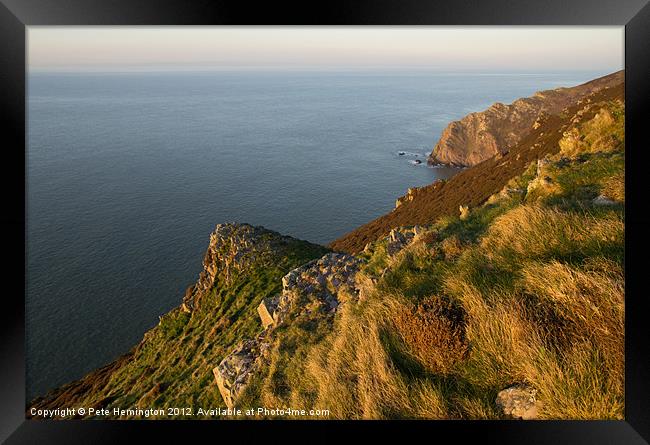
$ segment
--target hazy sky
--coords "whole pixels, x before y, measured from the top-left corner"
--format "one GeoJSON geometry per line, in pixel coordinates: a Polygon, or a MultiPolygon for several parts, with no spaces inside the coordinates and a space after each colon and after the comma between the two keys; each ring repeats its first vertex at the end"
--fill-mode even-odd
{"type": "Polygon", "coordinates": [[[30,70],[96,70],[100,71],[228,69],[235,68],[311,69],[416,68],[444,70],[525,71],[600,70],[608,72],[622,69],[624,65],[624,27],[191,27],[28,27],[28,61],[30,70]]]}

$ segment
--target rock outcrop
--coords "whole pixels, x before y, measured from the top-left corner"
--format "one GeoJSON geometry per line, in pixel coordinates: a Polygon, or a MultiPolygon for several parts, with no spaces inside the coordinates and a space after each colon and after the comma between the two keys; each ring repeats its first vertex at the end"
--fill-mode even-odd
{"type": "Polygon", "coordinates": [[[213,369],[213,373],[219,390],[228,408],[232,408],[236,399],[245,388],[254,372],[260,364],[260,358],[264,356],[264,352],[268,349],[268,343],[262,338],[258,338],[244,341],[237,345],[233,351],[220,362],[218,366],[213,369]]]}
{"type": "Polygon", "coordinates": [[[464,220],[468,218],[470,213],[469,206],[465,205],[460,205],[459,208],[459,216],[461,220],[464,220]]]}
{"type": "Polygon", "coordinates": [[[355,278],[362,263],[360,259],[350,255],[337,253],[329,253],[318,259],[292,270],[282,278],[282,291],[280,295],[263,300],[257,308],[264,329],[256,338],[246,340],[238,344],[213,370],[216,382],[222,397],[228,408],[232,408],[256,372],[265,362],[267,352],[273,340],[273,332],[276,327],[302,316],[328,320],[332,318],[341,304],[358,298],[359,292],[355,278]]]}
{"type": "Polygon", "coordinates": [[[446,164],[460,166],[473,166],[499,153],[504,154],[513,146],[519,143],[525,135],[533,129],[538,129],[550,114],[559,114],[567,107],[600,90],[620,84],[624,81],[624,72],[620,71],[571,88],[560,88],[539,92],[531,97],[519,99],[508,105],[496,103],[483,112],[471,113],[460,120],[452,122],[444,129],[440,139],[428,159],[429,164],[446,164]]]}
{"type": "MultiPolygon", "coordinates": [[[[407,194],[398,198],[395,203],[395,209],[399,208],[402,205],[406,203],[411,202],[423,191],[424,187],[412,187],[407,190],[407,194]]],[[[444,184],[445,180],[437,180],[428,186],[433,189],[440,187],[444,184]]]]}
{"type": "Polygon", "coordinates": [[[392,229],[389,234],[385,239],[386,243],[386,250],[389,256],[394,256],[406,247],[413,239],[417,235],[422,232],[421,226],[416,226],[409,228],[402,228],[392,229]]]}
{"type": "Polygon", "coordinates": [[[209,245],[203,260],[203,269],[196,283],[187,288],[181,306],[182,310],[190,312],[197,306],[202,298],[214,288],[217,279],[221,279],[227,285],[233,275],[243,271],[271,254],[275,246],[293,238],[265,229],[260,226],[254,226],[243,223],[226,223],[218,225],[210,236],[209,245]]]}
{"type": "MultiPolygon", "coordinates": [[[[281,293],[281,279],[288,272],[304,264],[322,257],[329,250],[324,247],[275,232],[262,227],[239,223],[218,224],[210,238],[198,279],[193,286],[188,287],[179,306],[159,317],[159,323],[144,334],[142,339],[129,353],[75,381],[54,389],[43,396],[31,401],[29,408],[54,409],[64,406],[80,406],[109,409],[107,418],[124,417],[113,413],[112,408],[150,408],[155,400],[173,399],[193,384],[207,385],[205,376],[216,378],[205,389],[212,393],[207,397],[216,404],[222,397],[230,406],[246,387],[269,346],[266,335],[267,329],[255,336],[255,312],[263,296],[281,293]],[[257,280],[260,275],[267,279],[257,280]]],[[[129,414],[125,418],[142,418],[139,414],[129,414]]],[[[89,418],[94,415],[87,411],[89,418]]]]}

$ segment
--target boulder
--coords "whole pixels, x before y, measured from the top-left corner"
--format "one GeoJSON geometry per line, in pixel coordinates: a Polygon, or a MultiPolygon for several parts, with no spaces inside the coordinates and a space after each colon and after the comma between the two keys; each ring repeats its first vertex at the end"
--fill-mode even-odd
{"type": "MultiPolygon", "coordinates": [[[[395,208],[397,208],[403,204],[407,202],[409,202],[413,201],[415,197],[424,187],[413,187],[407,189],[407,194],[398,198],[395,204],[395,208]]],[[[435,181],[438,182],[440,181],[435,181]]]]}
{"type": "Polygon", "coordinates": [[[514,385],[499,392],[495,401],[498,408],[508,417],[526,420],[535,419],[539,416],[539,411],[542,405],[536,398],[536,390],[526,385],[514,385]]]}
{"type": "Polygon", "coordinates": [[[282,279],[283,289],[279,296],[263,299],[257,309],[264,329],[256,338],[244,341],[235,347],[213,370],[216,382],[222,397],[228,408],[233,408],[238,396],[242,393],[260,364],[268,360],[274,331],[271,327],[276,326],[302,314],[307,314],[311,317],[323,317],[327,319],[335,314],[339,307],[349,299],[357,299],[359,293],[355,278],[362,261],[351,255],[335,253],[330,253],[317,260],[312,261],[289,272],[282,279]]]}
{"type": "Polygon", "coordinates": [[[257,339],[243,341],[212,370],[218,387],[222,397],[227,407],[232,409],[236,400],[248,383],[252,374],[255,369],[261,349],[257,339]]]}
{"type": "Polygon", "coordinates": [[[273,325],[274,323],[273,313],[277,305],[277,302],[275,302],[271,299],[267,298],[263,299],[257,309],[262,324],[265,329],[269,326],[273,325]]]}
{"type": "Polygon", "coordinates": [[[403,243],[405,242],[405,238],[403,234],[398,230],[396,229],[392,229],[389,234],[390,240],[392,242],[396,242],[403,243]]]}
{"type": "Polygon", "coordinates": [[[362,261],[348,254],[330,253],[318,259],[306,264],[288,273],[283,279],[283,291],[277,298],[277,302],[271,312],[275,325],[280,324],[295,302],[301,300],[305,305],[309,302],[314,302],[326,312],[334,313],[340,304],[339,297],[343,296],[356,298],[358,291],[355,287],[354,279],[362,261]]]}

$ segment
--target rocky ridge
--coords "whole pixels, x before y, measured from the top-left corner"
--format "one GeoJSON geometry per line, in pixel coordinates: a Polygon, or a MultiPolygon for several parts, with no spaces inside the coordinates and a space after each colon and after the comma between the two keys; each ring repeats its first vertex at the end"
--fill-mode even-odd
{"type": "Polygon", "coordinates": [[[292,239],[291,237],[281,235],[270,231],[260,226],[254,226],[243,223],[223,223],[216,226],[215,230],[211,233],[208,247],[203,260],[203,268],[196,283],[188,287],[183,298],[181,308],[186,312],[191,312],[199,303],[202,298],[213,289],[220,274],[225,284],[229,283],[234,274],[240,273],[260,261],[270,258],[275,247],[292,239]]]}
{"type": "Polygon", "coordinates": [[[359,291],[355,279],[362,261],[354,256],[336,253],[329,253],[317,260],[312,261],[291,271],[282,278],[282,291],[279,295],[263,300],[258,307],[258,313],[264,329],[257,337],[240,342],[213,370],[218,388],[228,408],[233,408],[239,395],[243,392],[255,373],[266,361],[276,327],[304,315],[324,321],[333,317],[340,305],[358,299],[359,291]]]}
{"type": "MultiPolygon", "coordinates": [[[[349,303],[354,305],[375,282],[368,283],[368,277],[358,273],[365,262],[362,258],[342,253],[328,253],[322,257],[292,270],[282,278],[282,292],[278,295],[262,300],[257,309],[263,329],[256,337],[240,341],[219,363],[212,371],[219,391],[227,407],[231,409],[235,406],[238,398],[244,391],[260,368],[267,364],[274,337],[275,329],[285,323],[291,323],[300,318],[304,318],[331,323],[341,305],[349,303]]],[[[385,243],[388,256],[393,257],[410,244],[424,230],[419,226],[394,229],[385,237],[378,242],[385,243]]],[[[374,246],[367,245],[367,251],[373,250],[374,246]]]]}
{"type": "Polygon", "coordinates": [[[254,315],[260,300],[281,287],[281,276],[297,267],[323,255],[328,249],[257,226],[234,222],[217,225],[211,234],[203,261],[203,266],[196,283],[188,287],[180,305],[160,317],[156,326],[144,333],[142,340],[127,353],[111,363],[31,401],[26,414],[28,418],[40,416],[30,414],[30,409],[40,410],[57,408],[63,406],[85,406],[99,409],[131,406],[148,408],[155,399],[177,400],[173,406],[180,406],[184,397],[205,398],[208,405],[214,405],[222,400],[219,391],[212,387],[209,392],[203,391],[203,385],[210,384],[203,376],[207,373],[212,374],[212,367],[206,368],[206,364],[224,358],[223,349],[231,350],[233,358],[228,362],[231,368],[254,367],[254,363],[245,361],[245,357],[258,343],[252,334],[258,325],[254,315]],[[252,336],[252,341],[245,342],[237,349],[232,341],[252,336]],[[256,279],[259,273],[269,278],[261,280],[256,279]],[[179,374],[186,376],[178,379],[179,374]]]}

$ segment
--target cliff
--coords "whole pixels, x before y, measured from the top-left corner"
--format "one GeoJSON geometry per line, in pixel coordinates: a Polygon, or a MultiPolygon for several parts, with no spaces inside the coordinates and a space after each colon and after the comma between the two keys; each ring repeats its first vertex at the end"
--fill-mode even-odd
{"type": "Polygon", "coordinates": [[[507,154],[496,156],[446,181],[411,190],[390,213],[340,242],[351,251],[344,254],[244,223],[219,224],[211,235],[198,281],[187,289],[180,306],[160,317],[160,321],[131,351],[110,364],[29,403],[27,417],[48,418],[46,410],[70,407],[93,408],[78,417],[95,418],[212,419],[216,418],[445,419],[623,419],[624,409],[624,179],[625,149],[623,85],[590,94],[557,115],[549,115],[507,154]]]}
{"type": "Polygon", "coordinates": [[[398,199],[399,205],[389,213],[381,216],[330,243],[330,247],[335,250],[351,253],[361,252],[366,245],[386,235],[391,229],[402,226],[421,225],[431,224],[441,217],[457,215],[460,206],[477,206],[484,202],[492,195],[502,190],[510,179],[523,173],[531,162],[557,152],[564,132],[578,122],[586,122],[598,112],[595,103],[606,103],[612,100],[624,100],[624,85],[620,83],[615,86],[603,89],[589,95],[567,107],[558,115],[547,115],[505,154],[497,154],[473,167],[462,171],[446,181],[441,181],[413,190],[402,198],[398,199]]]}
{"type": "MultiPolygon", "coordinates": [[[[78,380],[58,388],[31,402],[27,413],[27,417],[44,417],[31,413],[31,408],[37,410],[84,406],[108,410],[110,414],[103,417],[141,418],[141,415],[114,416],[111,410],[124,408],[147,409],[164,406],[179,407],[195,406],[214,407],[225,406],[221,396],[214,386],[213,368],[243,339],[255,337],[262,327],[256,309],[263,300],[274,297],[282,291],[282,277],[290,271],[325,254],[328,249],[262,228],[240,223],[218,224],[210,236],[203,262],[203,268],[196,283],[188,288],[181,305],[160,317],[159,323],[145,334],[141,342],[125,355],[78,380]]],[[[81,417],[95,417],[91,412],[81,417]]]]}
{"type": "Polygon", "coordinates": [[[449,164],[459,166],[473,166],[498,154],[503,154],[521,141],[524,136],[536,127],[546,114],[559,114],[565,108],[574,104],[589,95],[624,82],[624,72],[620,71],[571,88],[560,88],[538,92],[531,97],[519,99],[508,105],[496,103],[484,111],[469,114],[458,121],[451,122],[443,131],[428,160],[429,164],[449,164]]]}

